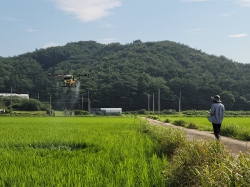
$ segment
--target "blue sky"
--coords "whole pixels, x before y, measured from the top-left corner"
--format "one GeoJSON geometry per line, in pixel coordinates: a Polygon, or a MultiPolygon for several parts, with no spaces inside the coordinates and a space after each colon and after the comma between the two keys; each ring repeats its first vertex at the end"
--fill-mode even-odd
{"type": "Polygon", "coordinates": [[[0,0],[0,56],[5,57],[12,56],[34,51],[37,49],[53,46],[62,46],[70,42],[86,41],[93,40],[104,44],[116,42],[123,44],[131,43],[135,40],[139,39],[144,42],[151,41],[160,41],[167,40],[181,43],[202,51],[208,54],[212,54],[218,56],[222,55],[237,62],[244,63],[250,63],[250,0],[0,0]]]}

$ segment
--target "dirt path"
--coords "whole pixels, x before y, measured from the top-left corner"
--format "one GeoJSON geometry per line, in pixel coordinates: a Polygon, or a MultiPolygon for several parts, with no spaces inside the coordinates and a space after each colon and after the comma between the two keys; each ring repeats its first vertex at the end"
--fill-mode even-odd
{"type": "MultiPolygon", "coordinates": [[[[147,118],[147,121],[151,124],[162,125],[174,128],[176,128],[184,130],[186,137],[188,140],[201,139],[213,139],[215,138],[212,132],[208,131],[200,131],[192,129],[190,129],[173,125],[169,123],[166,123],[151,119],[147,118]]],[[[221,141],[230,152],[234,154],[238,154],[239,152],[246,153],[246,152],[250,151],[250,142],[246,141],[242,141],[226,137],[222,136],[221,137],[221,141]]]]}

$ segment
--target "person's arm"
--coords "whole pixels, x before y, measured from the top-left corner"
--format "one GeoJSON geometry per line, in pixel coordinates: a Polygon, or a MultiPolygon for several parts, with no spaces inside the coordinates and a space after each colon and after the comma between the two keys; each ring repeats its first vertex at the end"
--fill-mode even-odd
{"type": "Polygon", "coordinates": [[[210,114],[212,117],[215,113],[215,107],[216,106],[212,105],[210,110],[210,114]]]}

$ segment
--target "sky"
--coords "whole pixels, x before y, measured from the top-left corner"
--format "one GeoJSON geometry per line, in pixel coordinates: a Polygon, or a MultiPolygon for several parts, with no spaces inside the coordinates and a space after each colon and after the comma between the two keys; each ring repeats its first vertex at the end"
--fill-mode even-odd
{"type": "Polygon", "coordinates": [[[250,0],[0,0],[0,56],[5,57],[14,56],[44,48],[55,46],[63,46],[70,42],[87,41],[94,41],[105,44],[117,42],[124,44],[132,43],[135,40],[141,40],[142,42],[171,41],[183,44],[211,55],[221,56],[222,55],[231,60],[241,63],[250,63],[250,0]]]}

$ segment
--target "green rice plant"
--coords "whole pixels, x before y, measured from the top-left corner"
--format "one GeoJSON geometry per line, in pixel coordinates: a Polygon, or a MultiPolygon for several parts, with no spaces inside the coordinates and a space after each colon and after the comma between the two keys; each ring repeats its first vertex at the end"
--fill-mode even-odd
{"type": "Polygon", "coordinates": [[[4,120],[0,120],[0,186],[80,186],[84,187],[95,186],[108,186],[112,187],[123,186],[165,186],[164,178],[161,174],[166,164],[166,160],[158,154],[159,150],[158,142],[150,137],[149,134],[141,133],[142,124],[140,119],[119,117],[4,117],[4,120]]]}
{"type": "Polygon", "coordinates": [[[237,158],[227,152],[223,146],[217,141],[196,141],[186,142],[184,131],[167,127],[154,125],[150,125],[143,120],[137,118],[117,117],[4,117],[0,122],[0,186],[105,186],[158,186],[247,186],[250,182],[250,155],[240,154],[237,158]],[[169,157],[167,162],[165,155],[169,157]]]}

